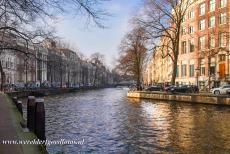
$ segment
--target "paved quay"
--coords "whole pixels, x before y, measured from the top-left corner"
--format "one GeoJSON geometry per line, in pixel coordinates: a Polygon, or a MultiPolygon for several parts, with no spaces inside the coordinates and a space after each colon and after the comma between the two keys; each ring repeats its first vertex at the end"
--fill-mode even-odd
{"type": "Polygon", "coordinates": [[[23,141],[36,139],[36,137],[33,133],[29,132],[24,132],[20,124],[21,121],[23,121],[23,118],[18,111],[16,107],[6,95],[0,92],[0,154],[29,154],[33,153],[34,154],[47,153],[41,145],[33,145],[13,144],[3,144],[3,141],[23,141]]]}
{"type": "Polygon", "coordinates": [[[208,104],[219,105],[230,105],[230,97],[225,95],[222,95],[218,96],[206,93],[195,94],[177,93],[172,93],[147,91],[129,91],[126,95],[130,98],[136,98],[151,99],[155,100],[174,101],[180,102],[199,103],[208,104]]]}
{"type": "Polygon", "coordinates": [[[10,153],[15,154],[13,153],[22,154],[23,152],[22,147],[19,145],[5,145],[3,144],[3,140],[18,140],[19,138],[16,130],[18,129],[16,125],[14,124],[14,120],[12,116],[11,116],[12,114],[10,110],[11,108],[12,110],[12,105],[10,108],[9,102],[8,104],[6,98],[1,92],[0,95],[0,132],[0,142],[1,140],[0,149],[0,153],[3,154],[8,154],[10,153]]]}

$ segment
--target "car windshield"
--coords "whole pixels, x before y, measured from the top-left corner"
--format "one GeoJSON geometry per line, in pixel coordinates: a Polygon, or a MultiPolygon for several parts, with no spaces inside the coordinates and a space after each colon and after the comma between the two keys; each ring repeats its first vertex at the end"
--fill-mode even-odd
{"type": "Polygon", "coordinates": [[[230,85],[226,85],[221,88],[230,88],[230,85]]]}

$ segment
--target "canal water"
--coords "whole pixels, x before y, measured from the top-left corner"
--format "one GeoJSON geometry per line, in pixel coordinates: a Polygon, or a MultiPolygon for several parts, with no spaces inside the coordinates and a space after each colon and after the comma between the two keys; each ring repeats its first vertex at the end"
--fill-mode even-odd
{"type": "Polygon", "coordinates": [[[55,96],[50,96],[45,98],[46,117],[46,132],[47,140],[63,140],[81,141],[82,144],[68,145],[51,145],[47,147],[48,152],[52,154],[57,154],[61,153],[70,154],[74,154],[78,152],[87,153],[164,153],[230,153],[230,108],[226,106],[221,106],[168,102],[149,100],[130,99],[126,97],[127,91],[120,88],[113,88],[109,89],[105,89],[80,92],[55,96]]]}

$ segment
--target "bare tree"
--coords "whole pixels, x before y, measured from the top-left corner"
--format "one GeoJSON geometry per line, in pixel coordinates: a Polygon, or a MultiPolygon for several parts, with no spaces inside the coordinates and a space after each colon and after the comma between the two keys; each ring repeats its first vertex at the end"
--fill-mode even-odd
{"type": "Polygon", "coordinates": [[[93,53],[90,58],[91,63],[92,63],[95,68],[94,74],[93,77],[94,75],[93,81],[93,85],[96,86],[96,85],[99,81],[100,73],[100,67],[101,69],[104,65],[104,55],[103,55],[98,52],[94,53],[93,53]]]}
{"type": "Polygon", "coordinates": [[[136,85],[138,90],[141,90],[142,76],[143,67],[147,53],[146,42],[145,35],[145,31],[143,28],[137,27],[138,28],[134,28],[131,32],[126,35],[124,39],[121,43],[120,52],[120,56],[118,62],[119,62],[117,68],[118,68],[124,72],[125,75],[126,73],[132,75],[136,81],[136,85]]]}
{"type": "MultiPolygon", "coordinates": [[[[17,37],[22,38],[25,42],[35,44],[41,43],[44,38],[50,37],[50,32],[43,32],[44,28],[47,24],[46,19],[49,18],[55,18],[56,15],[66,13],[74,15],[86,16],[89,21],[93,21],[98,27],[103,27],[102,20],[104,17],[108,15],[100,6],[101,2],[106,0],[69,0],[61,1],[51,0],[47,1],[39,0],[23,0],[19,1],[15,0],[2,0],[0,3],[0,32],[1,36],[0,45],[0,55],[4,51],[10,50],[16,52],[20,52],[24,53],[29,54],[26,50],[20,48],[14,44],[12,44],[12,40],[8,39],[15,39],[7,36],[7,35],[12,33],[17,35],[17,37]],[[43,26],[36,26],[38,25],[45,25],[43,26]]],[[[2,80],[0,85],[3,85],[5,81],[5,75],[4,71],[2,67],[2,63],[0,61],[0,71],[2,80]]]]}
{"type": "Polygon", "coordinates": [[[182,24],[183,21],[185,16],[188,9],[196,0],[145,0],[145,7],[143,13],[141,17],[137,19],[138,24],[139,24],[146,29],[148,36],[147,38],[151,40],[154,45],[154,49],[161,50],[162,52],[162,58],[168,57],[168,55],[171,59],[173,63],[172,69],[173,69],[171,81],[172,84],[175,84],[178,57],[179,53],[179,48],[182,24]]]}

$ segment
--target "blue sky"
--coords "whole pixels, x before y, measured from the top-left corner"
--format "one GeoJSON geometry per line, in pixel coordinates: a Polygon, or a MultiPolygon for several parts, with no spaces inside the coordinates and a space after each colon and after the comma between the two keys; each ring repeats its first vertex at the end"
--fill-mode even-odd
{"type": "Polygon", "coordinates": [[[61,17],[59,21],[55,25],[57,32],[58,36],[62,37],[66,42],[70,42],[71,45],[78,48],[82,53],[88,57],[95,52],[99,52],[105,55],[106,63],[110,68],[114,65],[114,61],[118,56],[118,52],[119,52],[118,48],[121,41],[126,32],[129,31],[129,21],[133,14],[139,9],[142,0],[111,0],[110,2],[106,2],[103,6],[107,11],[113,15],[112,17],[107,17],[109,18],[103,22],[109,27],[107,29],[102,29],[92,26],[86,27],[86,23],[83,19],[79,17],[75,18],[69,16],[61,17]]]}

